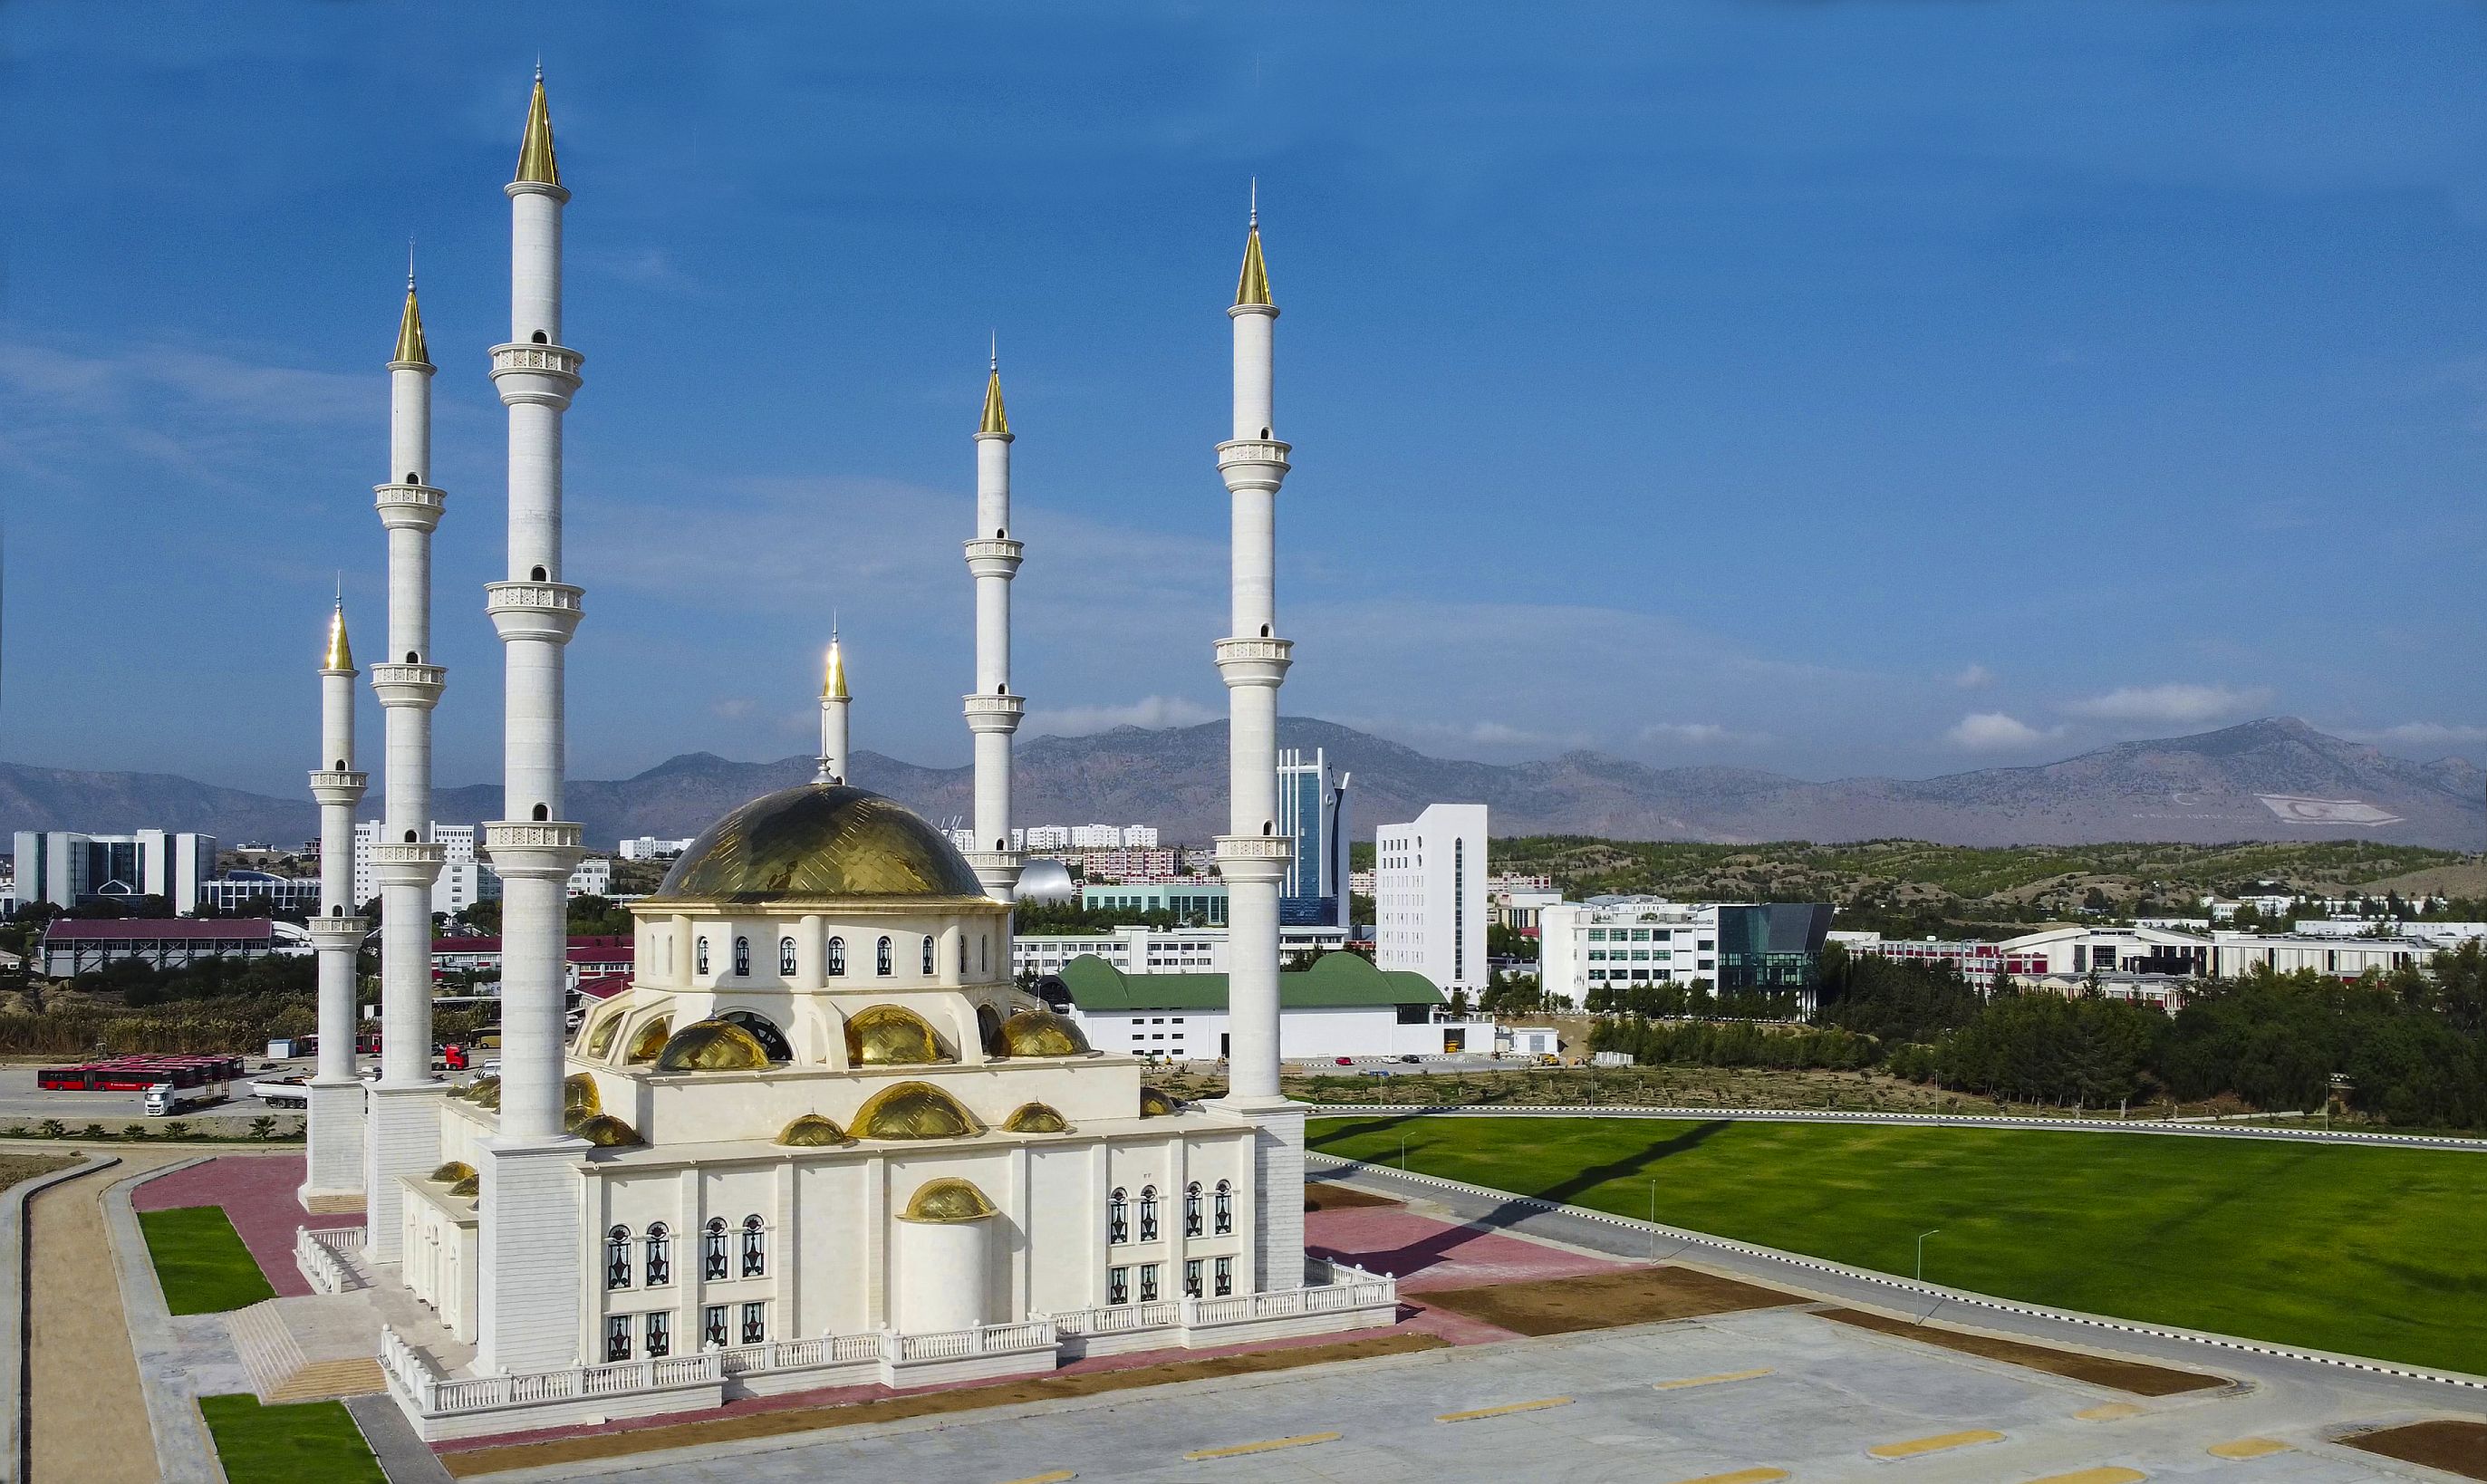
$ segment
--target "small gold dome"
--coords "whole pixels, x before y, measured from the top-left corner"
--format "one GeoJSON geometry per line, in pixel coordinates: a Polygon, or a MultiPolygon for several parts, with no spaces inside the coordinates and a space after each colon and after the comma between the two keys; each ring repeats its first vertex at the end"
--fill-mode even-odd
{"type": "Polygon", "coordinates": [[[1179,1105],[1171,1096],[1154,1086],[1143,1085],[1140,1090],[1140,1106],[1139,1115],[1143,1118],[1172,1115],[1179,1111],[1179,1105]]]}
{"type": "Polygon", "coordinates": [[[601,1096],[594,1076],[584,1073],[569,1075],[564,1080],[564,1119],[566,1127],[573,1128],[581,1122],[601,1112],[601,1096]]]}
{"type": "Polygon", "coordinates": [[[1005,1121],[1004,1128],[1011,1132],[1024,1134],[1048,1134],[1068,1132],[1070,1126],[1057,1109],[1043,1102],[1030,1102],[1020,1106],[1005,1121]]]}
{"type": "Polygon", "coordinates": [[[854,1142],[833,1120],[818,1113],[805,1113],[789,1122],[774,1140],[778,1145],[791,1147],[839,1147],[854,1142]]]}
{"type": "Polygon", "coordinates": [[[985,1132],[976,1118],[948,1094],[926,1082],[909,1080],[891,1085],[869,1099],[853,1119],[853,1131],[859,1137],[880,1139],[927,1139],[967,1136],[985,1132]]]}
{"type": "Polygon", "coordinates": [[[655,1068],[659,1073],[728,1070],[758,1070],[768,1068],[768,1060],[764,1047],[748,1030],[725,1021],[710,1020],[696,1022],[670,1036],[656,1059],[655,1068]]]}
{"type": "Polygon", "coordinates": [[[462,1181],[476,1178],[478,1172],[469,1164],[463,1162],[452,1161],[439,1165],[427,1177],[431,1182],[453,1185],[462,1181]]]}
{"type": "Polygon", "coordinates": [[[1071,1020],[1050,1010],[1031,1008],[1015,1013],[1001,1025],[1001,1037],[1009,1056],[1063,1056],[1088,1054],[1092,1049],[1080,1027],[1071,1020]]]}
{"type": "Polygon", "coordinates": [[[606,1148],[639,1144],[643,1140],[629,1123],[611,1115],[598,1114],[582,1121],[571,1131],[594,1146],[606,1148]]]}
{"type": "Polygon", "coordinates": [[[480,1175],[471,1173],[449,1186],[448,1193],[458,1196],[476,1197],[480,1195],[480,1175]]]}
{"type": "Polygon", "coordinates": [[[619,1013],[603,1017],[590,1027],[584,1045],[583,1054],[592,1058],[602,1059],[608,1054],[625,1017],[619,1013]]]}
{"type": "Polygon", "coordinates": [[[929,1182],[916,1191],[902,1214],[902,1219],[920,1222],[949,1224],[976,1221],[996,1215],[997,1210],[978,1188],[963,1178],[940,1178],[929,1182]]]}
{"type": "Polygon", "coordinates": [[[938,1036],[924,1019],[912,1011],[896,1005],[876,1005],[857,1013],[846,1022],[845,1034],[851,1064],[861,1066],[927,1065],[954,1060],[946,1052],[938,1036]]]}
{"type": "Polygon", "coordinates": [[[492,1075],[488,1075],[475,1079],[459,1095],[464,1099],[486,1108],[496,1109],[500,1106],[500,1077],[492,1075]]]}
{"type": "Polygon", "coordinates": [[[653,1062],[661,1051],[670,1034],[670,1016],[659,1016],[647,1023],[633,1038],[625,1056],[626,1064],[644,1064],[653,1062]]]}

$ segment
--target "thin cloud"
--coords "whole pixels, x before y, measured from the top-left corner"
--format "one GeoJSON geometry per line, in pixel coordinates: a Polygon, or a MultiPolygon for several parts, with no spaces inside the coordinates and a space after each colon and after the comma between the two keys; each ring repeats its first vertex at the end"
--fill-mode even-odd
{"type": "Polygon", "coordinates": [[[1771,739],[1765,734],[1742,732],[1715,723],[1660,722],[1643,725],[1635,734],[1636,740],[1644,745],[1675,745],[1699,746],[1766,744],[1771,739]]]}
{"type": "Polygon", "coordinates": [[[1995,671],[1983,664],[1972,662],[1953,677],[1951,683],[1956,688],[1970,690],[1985,688],[1995,684],[1998,678],[1995,671]]]}
{"type": "Polygon", "coordinates": [[[1197,725],[1221,718],[1222,713],[1186,697],[1152,695],[1129,704],[1081,706],[1030,712],[1024,723],[1030,734],[1074,737],[1092,735],[1126,726],[1159,729],[1197,725]]]}
{"type": "Polygon", "coordinates": [[[2267,688],[2172,683],[2146,686],[2126,686],[2096,696],[2069,703],[2062,709],[2069,714],[2096,721],[2164,725],[2194,725],[2229,718],[2268,704],[2274,693],[2267,688]]]}
{"type": "Polygon", "coordinates": [[[1990,752],[2025,749],[2052,739],[2060,734],[2061,729],[2040,730],[2002,712],[1970,714],[1944,734],[1944,741],[1953,746],[1971,751],[1990,752]]]}
{"type": "Polygon", "coordinates": [[[2376,730],[2345,730],[2340,735],[2350,740],[2373,743],[2422,746],[2453,745],[2487,742],[2487,726],[2441,723],[2430,721],[2413,721],[2376,730]]]}

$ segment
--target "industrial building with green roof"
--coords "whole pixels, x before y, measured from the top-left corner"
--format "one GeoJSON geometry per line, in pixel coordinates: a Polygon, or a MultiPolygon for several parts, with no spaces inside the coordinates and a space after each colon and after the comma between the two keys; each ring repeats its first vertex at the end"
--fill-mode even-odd
{"type": "MultiPolygon", "coordinates": [[[[1357,954],[1334,951],[1279,977],[1282,1056],[1299,1058],[1384,1057],[1493,1051],[1494,1022],[1485,1015],[1454,1015],[1442,991],[1420,972],[1383,971],[1357,954]]],[[[1039,982],[1038,993],[1076,1019],[1097,1048],[1175,1059],[1216,1059],[1225,1055],[1227,976],[1221,973],[1128,973],[1094,956],[1080,956],[1039,982]]]]}

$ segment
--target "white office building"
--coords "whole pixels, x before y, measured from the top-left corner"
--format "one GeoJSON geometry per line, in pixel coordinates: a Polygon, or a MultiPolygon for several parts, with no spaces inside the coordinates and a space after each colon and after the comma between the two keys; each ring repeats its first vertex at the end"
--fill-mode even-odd
{"type": "Polygon", "coordinates": [[[693,842],[689,839],[664,839],[652,836],[643,836],[618,841],[618,856],[625,861],[649,861],[669,860],[677,857],[693,842]]]}
{"type": "Polygon", "coordinates": [[[612,860],[608,857],[589,856],[581,859],[569,878],[567,890],[570,897],[589,896],[609,897],[612,889],[612,860]]]}
{"type": "Polygon", "coordinates": [[[1488,980],[1487,941],[1488,810],[1484,804],[1431,804],[1412,823],[1383,826],[1377,833],[1375,894],[1377,965],[1384,970],[1418,972],[1445,990],[1482,991],[1488,980]]]}
{"type": "MultiPolygon", "coordinates": [[[[1496,1029],[1491,1016],[1452,1012],[1442,992],[1418,973],[1382,971],[1356,954],[1331,954],[1307,968],[1285,967],[1279,974],[1278,1053],[1284,1058],[1328,1063],[1339,1057],[1439,1056],[1467,1052],[1492,1054],[1496,1049],[1496,1029]]],[[[1226,975],[1188,970],[1148,975],[1120,970],[1093,956],[1080,958],[1040,987],[1099,1050],[1172,1060],[1216,1060],[1233,1050],[1226,975]]]]}
{"type": "Polygon", "coordinates": [[[67,910],[87,902],[152,895],[163,898],[175,914],[196,911],[208,881],[213,877],[217,841],[213,835],[149,828],[121,835],[61,830],[14,832],[15,897],[20,904],[44,900],[67,910]]]}
{"type": "Polygon", "coordinates": [[[1663,897],[1603,897],[1580,903],[1558,902],[1539,908],[1540,983],[1551,1003],[1582,1006],[1592,989],[1618,985],[1717,981],[1717,908],[1713,905],[1673,902],[1663,897]]]}
{"type": "MultiPolygon", "coordinates": [[[[444,863],[431,889],[431,911],[455,917],[463,914],[465,909],[479,902],[498,900],[502,894],[500,880],[488,862],[479,858],[476,846],[477,826],[442,825],[435,821],[428,826],[433,842],[444,848],[444,863]]],[[[368,903],[380,893],[373,854],[374,847],[379,844],[382,821],[357,821],[353,834],[353,894],[356,904],[368,903]]]]}
{"type": "MultiPolygon", "coordinates": [[[[1095,957],[1126,974],[1225,972],[1228,933],[1223,927],[1159,929],[1133,925],[1098,930],[1049,935],[1020,935],[1014,937],[1013,970],[1043,975],[1059,973],[1070,962],[1083,956],[1095,957]]],[[[1320,926],[1281,926],[1280,958],[1287,966],[1301,966],[1322,953],[1345,947],[1346,930],[1320,926]]]]}

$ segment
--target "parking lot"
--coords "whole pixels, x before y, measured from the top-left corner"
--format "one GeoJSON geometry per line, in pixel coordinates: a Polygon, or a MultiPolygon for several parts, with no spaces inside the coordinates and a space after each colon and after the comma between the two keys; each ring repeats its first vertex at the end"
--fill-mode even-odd
{"type": "MultiPolygon", "coordinates": [[[[84,1059],[73,1055],[0,1066],[0,1129],[14,1123],[31,1124],[52,1118],[75,1128],[98,1122],[116,1132],[130,1122],[146,1122],[144,1092],[59,1091],[39,1088],[35,1079],[39,1065],[58,1065],[84,1059]]],[[[272,1062],[254,1056],[246,1061],[245,1080],[233,1084],[234,1097],[199,1111],[211,1116],[255,1116],[270,1113],[298,1115],[299,1110],[275,1108],[246,1092],[248,1079],[310,1075],[315,1068],[308,1058],[272,1062]]]]}

